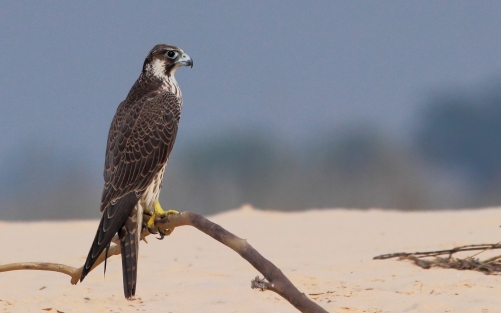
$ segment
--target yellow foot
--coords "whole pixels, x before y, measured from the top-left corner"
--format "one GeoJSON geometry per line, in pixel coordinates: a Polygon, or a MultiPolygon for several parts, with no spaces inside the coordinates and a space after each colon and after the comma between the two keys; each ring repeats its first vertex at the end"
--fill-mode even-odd
{"type": "MultiPolygon", "coordinates": [[[[154,230],[155,222],[156,218],[160,218],[167,217],[172,214],[179,214],[179,212],[175,210],[171,210],[165,211],[162,209],[159,201],[156,201],[155,205],[154,206],[154,211],[150,217],[146,225],[148,229],[151,233],[155,233],[154,230]]],[[[167,236],[171,234],[174,229],[173,228],[171,229],[167,229],[164,231],[157,229],[160,234],[161,238],[158,239],[163,239],[164,236],[167,236]]]]}

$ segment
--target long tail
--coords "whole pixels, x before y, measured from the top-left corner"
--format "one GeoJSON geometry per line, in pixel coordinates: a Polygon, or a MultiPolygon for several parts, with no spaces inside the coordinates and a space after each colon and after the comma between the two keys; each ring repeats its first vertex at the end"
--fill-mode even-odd
{"type": "Polygon", "coordinates": [[[81,282],[89,272],[99,256],[110,243],[114,236],[125,224],[134,208],[138,201],[135,192],[131,192],[116,201],[116,203],[105,208],[93,242],[84,265],[80,280],[81,282]]]}
{"type": "Polygon", "coordinates": [[[137,220],[142,218],[142,211],[139,215],[135,207],[130,214],[128,218],[119,232],[121,249],[122,265],[123,278],[124,296],[128,299],[135,295],[136,288],[139,240],[139,236],[141,229],[137,227],[142,224],[142,220],[137,220]]]}

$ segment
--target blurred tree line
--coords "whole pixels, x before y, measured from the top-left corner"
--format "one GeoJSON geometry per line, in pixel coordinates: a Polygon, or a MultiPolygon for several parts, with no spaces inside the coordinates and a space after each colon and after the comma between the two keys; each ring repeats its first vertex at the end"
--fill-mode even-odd
{"type": "MultiPolygon", "coordinates": [[[[383,208],[409,210],[462,208],[501,205],[501,88],[494,88],[488,92],[469,93],[460,91],[444,92],[432,95],[416,119],[417,129],[406,143],[381,135],[375,128],[363,126],[324,134],[291,148],[269,134],[231,130],[224,135],[216,135],[195,141],[180,151],[175,150],[168,167],[161,198],[164,207],[208,214],[237,207],[246,202],[259,208],[279,210],[293,210],[340,207],[359,208],[383,208]]],[[[52,149],[39,143],[28,143],[19,151],[13,151],[9,164],[0,167],[0,219],[97,218],[102,182],[92,182],[88,173],[96,170],[86,168],[85,161],[73,155],[52,149]]]]}

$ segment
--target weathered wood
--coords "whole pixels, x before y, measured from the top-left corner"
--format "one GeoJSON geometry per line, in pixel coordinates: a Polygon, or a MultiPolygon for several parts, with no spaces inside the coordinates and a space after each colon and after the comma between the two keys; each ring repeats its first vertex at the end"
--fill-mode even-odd
{"type": "MultiPolygon", "coordinates": [[[[275,292],[291,303],[297,309],[301,312],[315,313],[319,312],[324,313],[328,312],[311,300],[303,293],[301,293],[283,273],[271,262],[265,258],[248,243],[247,240],[240,238],[229,232],[219,225],[212,222],[200,215],[190,212],[183,212],[178,214],[173,214],[155,221],[155,228],[161,233],[168,229],[173,229],[176,227],[188,225],[196,228],[235,251],[248,262],[266,278],[267,282],[256,277],[252,282],[251,287],[275,292]]],[[[83,267],[77,268],[66,265],[54,263],[32,262],[22,262],[3,265],[0,265],[0,272],[4,272],[16,270],[39,270],[59,272],[70,276],[72,285],[78,284],[81,273],[83,267]]],[[[108,252],[108,257],[121,254],[120,245],[117,245],[119,239],[115,236],[113,243],[108,252]]],[[[105,252],[103,252],[96,261],[91,271],[105,260],[105,252]]],[[[146,242],[146,238],[150,233],[145,229],[142,233],[142,237],[146,242]]]]}

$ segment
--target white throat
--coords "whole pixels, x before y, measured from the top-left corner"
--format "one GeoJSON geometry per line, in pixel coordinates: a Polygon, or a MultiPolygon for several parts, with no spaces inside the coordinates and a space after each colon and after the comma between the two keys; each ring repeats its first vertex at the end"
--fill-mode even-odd
{"type": "Polygon", "coordinates": [[[158,59],[155,59],[153,63],[151,65],[152,72],[154,76],[160,79],[164,80],[166,79],[165,70],[165,62],[158,59]]]}
{"type": "Polygon", "coordinates": [[[182,94],[176,79],[174,75],[176,70],[180,66],[175,66],[171,71],[170,75],[168,77],[165,73],[165,62],[156,58],[149,66],[150,68],[150,72],[154,76],[159,79],[163,82],[162,87],[165,91],[171,92],[177,96],[180,100],[182,106],[182,94]]]}
{"type": "Polygon", "coordinates": [[[182,94],[176,79],[174,75],[176,70],[180,66],[175,66],[171,71],[170,75],[168,77],[165,73],[165,62],[161,60],[155,59],[150,65],[150,72],[154,76],[159,79],[163,82],[162,87],[165,91],[171,92],[179,98],[182,104],[182,94]]]}

